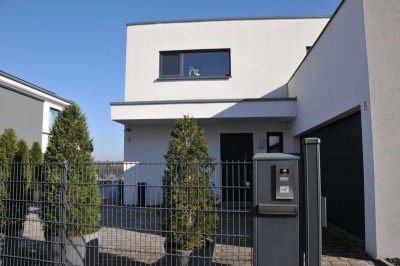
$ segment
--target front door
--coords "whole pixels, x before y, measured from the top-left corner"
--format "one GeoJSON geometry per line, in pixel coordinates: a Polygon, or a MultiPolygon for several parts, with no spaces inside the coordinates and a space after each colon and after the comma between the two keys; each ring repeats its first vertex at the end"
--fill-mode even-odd
{"type": "Polygon", "coordinates": [[[252,133],[242,133],[238,134],[221,134],[221,151],[222,171],[222,201],[227,202],[251,202],[252,198],[252,189],[250,183],[252,179],[252,163],[251,165],[253,154],[253,137],[252,133]]]}

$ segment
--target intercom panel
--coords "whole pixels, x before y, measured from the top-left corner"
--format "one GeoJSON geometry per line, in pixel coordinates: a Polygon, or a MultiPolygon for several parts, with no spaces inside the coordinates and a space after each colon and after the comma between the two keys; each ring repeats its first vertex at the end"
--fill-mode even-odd
{"type": "Polygon", "coordinates": [[[276,164],[275,167],[275,195],[276,200],[290,200],[294,199],[294,181],[295,175],[293,167],[293,165],[289,164],[276,164]]]}

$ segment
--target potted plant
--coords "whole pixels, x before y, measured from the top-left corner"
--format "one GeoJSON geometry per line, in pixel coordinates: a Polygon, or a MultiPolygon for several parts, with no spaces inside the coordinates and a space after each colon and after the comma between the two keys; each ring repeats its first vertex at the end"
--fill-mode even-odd
{"type": "Polygon", "coordinates": [[[44,204],[42,215],[42,220],[44,221],[45,237],[53,242],[49,253],[55,262],[60,262],[60,243],[64,236],[59,234],[60,226],[64,226],[66,235],[65,243],[66,262],[75,265],[88,265],[89,261],[91,265],[96,265],[98,246],[99,229],[101,196],[97,183],[97,179],[94,162],[92,155],[93,147],[89,134],[85,116],[81,112],[80,107],[73,103],[60,112],[56,119],[50,133],[49,143],[45,155],[46,174],[45,187],[43,192],[44,204]],[[60,181],[63,170],[67,177],[66,192],[66,223],[61,224],[59,219],[60,209],[60,181]],[[60,164],[63,160],[69,163],[65,169],[60,169],[60,164]]]}
{"type": "Polygon", "coordinates": [[[214,171],[215,167],[213,163],[214,159],[209,156],[209,148],[203,130],[197,124],[194,118],[185,115],[184,118],[177,120],[175,127],[171,133],[171,137],[165,157],[167,168],[164,173],[163,180],[163,198],[164,210],[162,223],[165,237],[165,248],[167,253],[172,255],[173,265],[191,265],[204,264],[208,265],[211,261],[214,248],[214,244],[211,237],[215,230],[219,220],[216,211],[216,206],[217,196],[213,193],[210,177],[214,171]]]}

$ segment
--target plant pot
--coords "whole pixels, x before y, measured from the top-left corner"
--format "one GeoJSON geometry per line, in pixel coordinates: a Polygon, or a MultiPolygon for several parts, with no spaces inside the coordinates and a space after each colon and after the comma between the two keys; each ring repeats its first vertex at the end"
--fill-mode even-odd
{"type": "Polygon", "coordinates": [[[164,243],[165,250],[167,254],[166,261],[166,265],[188,266],[203,265],[211,265],[212,260],[214,253],[215,243],[209,238],[206,242],[206,246],[200,249],[196,249],[191,251],[187,251],[176,249],[173,244],[171,245],[164,243]]]}
{"type": "MultiPolygon", "coordinates": [[[[65,245],[65,262],[67,265],[82,266],[97,265],[98,263],[99,234],[99,231],[91,234],[81,236],[67,237],[65,245]]],[[[51,236],[49,240],[51,243],[49,246],[49,250],[48,254],[50,257],[49,259],[55,263],[62,263],[61,253],[63,245],[62,246],[60,237],[51,236]]]]}

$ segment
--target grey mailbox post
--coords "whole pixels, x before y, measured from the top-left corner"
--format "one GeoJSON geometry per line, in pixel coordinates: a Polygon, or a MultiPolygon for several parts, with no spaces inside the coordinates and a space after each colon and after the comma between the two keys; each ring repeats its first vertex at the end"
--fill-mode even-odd
{"type": "Polygon", "coordinates": [[[277,153],[260,153],[253,157],[254,166],[253,183],[253,208],[254,212],[253,227],[253,265],[260,266],[264,265],[273,266],[292,266],[299,265],[300,261],[299,254],[299,190],[298,165],[299,157],[293,155],[277,153]]]}

